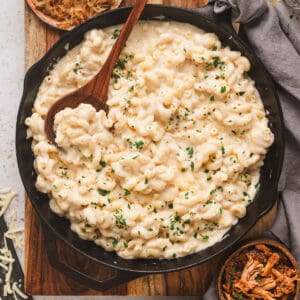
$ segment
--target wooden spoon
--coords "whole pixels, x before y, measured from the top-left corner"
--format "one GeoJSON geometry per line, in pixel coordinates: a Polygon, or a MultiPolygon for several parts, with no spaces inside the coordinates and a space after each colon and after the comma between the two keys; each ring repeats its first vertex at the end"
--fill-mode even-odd
{"type": "Polygon", "coordinates": [[[52,105],[46,117],[45,124],[45,130],[47,137],[52,144],[55,144],[55,133],[53,128],[55,115],[60,111],[67,107],[76,108],[79,104],[84,103],[91,104],[98,112],[101,108],[107,112],[108,109],[106,103],[108,96],[108,90],[111,76],[115,65],[121,52],[125,45],[133,28],[136,24],[146,4],[147,0],[137,0],[128,18],[121,31],[119,36],[112,49],[106,61],[97,75],[83,87],[65,96],[52,105]]]}

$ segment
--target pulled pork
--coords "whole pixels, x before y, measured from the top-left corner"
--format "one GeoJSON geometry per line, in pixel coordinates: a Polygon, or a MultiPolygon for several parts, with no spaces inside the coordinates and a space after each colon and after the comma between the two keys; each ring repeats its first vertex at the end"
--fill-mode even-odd
{"type": "Polygon", "coordinates": [[[299,278],[291,263],[285,255],[280,252],[274,251],[270,248],[262,244],[258,244],[249,251],[248,249],[240,253],[229,262],[225,269],[222,281],[223,285],[222,284],[225,300],[232,300],[247,299],[252,300],[256,299],[273,300],[281,299],[284,300],[290,300],[294,299],[299,278]]]}
{"type": "Polygon", "coordinates": [[[69,29],[74,26],[78,25],[84,21],[104,11],[118,7],[121,1],[119,0],[33,0],[33,3],[37,9],[46,15],[55,20],[61,29],[69,29]]]}

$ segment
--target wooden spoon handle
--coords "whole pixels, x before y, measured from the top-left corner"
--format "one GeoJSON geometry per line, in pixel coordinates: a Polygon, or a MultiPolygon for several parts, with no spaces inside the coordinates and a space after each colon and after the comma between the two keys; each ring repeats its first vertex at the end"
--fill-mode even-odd
{"type": "MultiPolygon", "coordinates": [[[[120,33],[118,38],[115,43],[107,59],[98,75],[96,76],[95,81],[94,88],[92,94],[94,97],[98,98],[100,103],[108,99],[108,90],[111,76],[115,65],[119,57],[121,52],[125,45],[134,27],[138,21],[142,13],[147,2],[147,0],[137,0],[129,16],[120,33]]],[[[101,103],[98,104],[101,105],[101,103]]]]}

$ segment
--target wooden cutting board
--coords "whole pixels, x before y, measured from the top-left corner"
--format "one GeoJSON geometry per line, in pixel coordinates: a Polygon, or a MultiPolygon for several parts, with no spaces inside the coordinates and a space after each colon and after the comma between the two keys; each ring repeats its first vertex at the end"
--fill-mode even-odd
{"type": "MultiPolygon", "coordinates": [[[[151,275],[140,278],[113,288],[103,293],[89,289],[66,277],[58,272],[50,266],[45,250],[41,225],[35,212],[27,197],[26,198],[25,221],[25,289],[27,293],[34,295],[135,295],[139,296],[178,295],[190,296],[195,295],[202,295],[207,289],[216,273],[218,263],[221,257],[216,258],[212,261],[190,269],[179,272],[175,272],[167,274],[151,275]]],[[[25,64],[27,69],[43,55],[63,33],[44,24],[34,16],[26,4],[25,11],[25,64]]],[[[274,207],[271,212],[261,219],[246,237],[254,237],[269,229],[273,222],[276,214],[276,207],[274,207]]],[[[205,4],[207,0],[155,0],[148,3],[166,4],[192,8],[201,6],[205,4]]],[[[70,250],[63,246],[59,250],[65,253],[70,259],[77,262],[75,257],[70,250]]],[[[135,1],[129,0],[124,0],[121,5],[125,6],[133,3],[135,1]]],[[[111,271],[104,267],[98,271],[105,274],[111,271]]],[[[89,262],[80,262],[83,267],[89,262]]]]}

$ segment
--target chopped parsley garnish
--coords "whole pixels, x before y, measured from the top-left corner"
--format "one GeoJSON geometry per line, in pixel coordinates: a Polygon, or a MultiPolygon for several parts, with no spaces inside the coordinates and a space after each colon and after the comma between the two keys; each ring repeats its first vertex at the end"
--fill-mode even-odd
{"type": "Polygon", "coordinates": [[[212,63],[215,68],[220,64],[220,59],[217,55],[216,57],[213,57],[213,62],[212,63]]]}
{"type": "Polygon", "coordinates": [[[134,143],[134,145],[136,148],[137,149],[142,149],[144,145],[144,142],[141,140],[137,141],[134,143]]]}
{"type": "Polygon", "coordinates": [[[221,192],[225,191],[224,190],[222,186],[218,186],[217,189],[221,192]]]}
{"type": "Polygon", "coordinates": [[[239,94],[241,96],[242,96],[246,93],[244,91],[240,91],[239,94]]]}
{"type": "Polygon", "coordinates": [[[121,211],[119,210],[118,209],[114,215],[115,219],[115,222],[118,228],[122,228],[127,225],[126,222],[126,220],[123,215],[121,211]]]}
{"type": "Polygon", "coordinates": [[[177,222],[181,222],[181,217],[178,215],[176,215],[175,220],[177,222]]]}
{"type": "Polygon", "coordinates": [[[126,140],[130,147],[131,149],[133,144],[130,138],[127,138],[126,140]]]}
{"type": "Polygon", "coordinates": [[[148,180],[147,177],[144,181],[144,184],[148,184],[148,180]]]}
{"type": "Polygon", "coordinates": [[[220,69],[223,70],[224,70],[224,62],[220,61],[220,57],[216,56],[211,59],[213,59],[212,62],[208,63],[206,63],[206,69],[210,69],[212,67],[217,68],[219,66],[220,69]]]}
{"type": "Polygon", "coordinates": [[[126,69],[125,68],[126,62],[127,64],[129,60],[134,58],[134,56],[132,55],[127,55],[129,56],[125,56],[125,58],[121,59],[119,58],[116,63],[114,67],[117,68],[121,69],[122,70],[126,69]]]}
{"type": "Polygon", "coordinates": [[[168,208],[171,209],[173,209],[173,203],[169,203],[171,204],[168,204],[168,208]]]}
{"type": "Polygon", "coordinates": [[[109,194],[111,192],[103,189],[99,189],[97,190],[98,192],[101,196],[105,196],[109,194]]]}
{"type": "Polygon", "coordinates": [[[124,195],[127,196],[131,194],[131,193],[128,189],[124,189],[124,195]]]}
{"type": "Polygon", "coordinates": [[[103,169],[106,165],[106,162],[101,160],[99,163],[99,166],[100,164],[103,169]]]}
{"type": "Polygon", "coordinates": [[[201,236],[203,240],[208,240],[209,238],[209,236],[207,235],[200,234],[200,236],[201,236]]]}
{"type": "Polygon", "coordinates": [[[225,152],[225,149],[223,145],[222,144],[221,151],[224,156],[225,152]]]}
{"type": "Polygon", "coordinates": [[[216,97],[212,96],[209,98],[209,102],[210,100],[211,102],[215,100],[215,98],[216,97]]]}
{"type": "Polygon", "coordinates": [[[187,224],[190,224],[192,222],[188,219],[186,220],[182,223],[183,225],[183,226],[187,224]]]}
{"type": "Polygon", "coordinates": [[[193,147],[190,147],[186,148],[186,150],[190,158],[192,158],[194,153],[194,151],[193,147]]]}
{"type": "Polygon", "coordinates": [[[115,29],[112,35],[111,39],[117,39],[121,31],[120,29],[115,29]]]}
{"type": "Polygon", "coordinates": [[[115,248],[117,245],[118,244],[118,240],[116,238],[112,238],[112,246],[115,248]]]}
{"type": "Polygon", "coordinates": [[[80,65],[81,64],[77,63],[75,65],[75,69],[74,67],[73,72],[77,75],[79,70],[82,70],[84,68],[80,67],[80,65]]]}
{"type": "Polygon", "coordinates": [[[191,169],[191,171],[194,171],[194,162],[192,161],[190,165],[191,169]]]}
{"type": "Polygon", "coordinates": [[[220,57],[218,56],[214,56],[213,59],[212,65],[216,68],[220,63],[220,57]]]}
{"type": "Polygon", "coordinates": [[[126,70],[126,63],[135,56],[131,55],[127,55],[129,56],[124,56],[126,57],[122,59],[118,59],[114,67],[114,69],[111,77],[114,79],[114,84],[118,83],[119,79],[122,77],[128,79],[129,79],[132,74],[131,71],[126,70]]]}
{"type": "Polygon", "coordinates": [[[128,61],[124,60],[118,59],[115,65],[115,68],[119,68],[123,70],[125,69],[125,63],[128,61]]]}
{"type": "Polygon", "coordinates": [[[119,72],[115,71],[114,70],[111,77],[115,80],[114,81],[115,84],[118,83],[119,79],[121,78],[121,74],[119,72]]]}
{"type": "Polygon", "coordinates": [[[226,91],[226,86],[222,86],[220,90],[221,93],[225,93],[226,91]]]}
{"type": "Polygon", "coordinates": [[[217,46],[216,45],[210,50],[214,51],[217,51],[217,46]]]}
{"type": "Polygon", "coordinates": [[[64,171],[62,171],[61,175],[67,177],[69,177],[66,175],[68,175],[66,170],[64,171]]]}
{"type": "Polygon", "coordinates": [[[133,86],[131,86],[129,90],[129,92],[133,92],[135,87],[133,86]]]}

